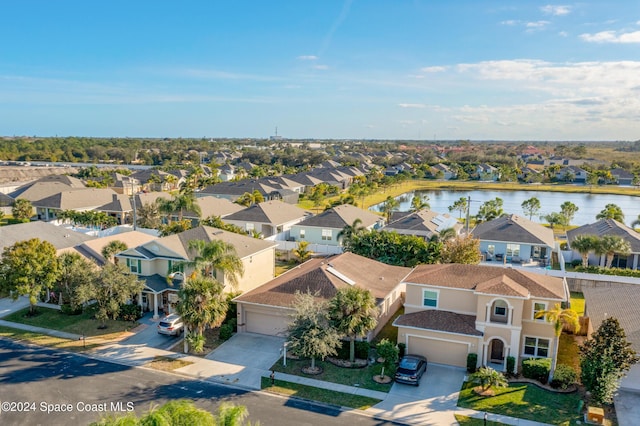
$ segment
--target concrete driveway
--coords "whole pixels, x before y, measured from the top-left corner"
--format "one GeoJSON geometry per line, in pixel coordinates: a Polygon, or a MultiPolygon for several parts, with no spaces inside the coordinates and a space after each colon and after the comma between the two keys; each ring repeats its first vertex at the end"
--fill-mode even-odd
{"type": "Polygon", "coordinates": [[[152,348],[167,350],[182,340],[183,334],[179,336],[172,336],[162,335],[157,332],[157,325],[160,320],[152,320],[152,313],[148,313],[139,320],[140,326],[138,326],[135,334],[121,342],[122,345],[145,345],[152,348]]]}
{"type": "Polygon", "coordinates": [[[422,378],[418,387],[396,383],[393,384],[388,396],[385,400],[366,411],[393,418],[395,421],[417,424],[458,425],[452,413],[460,411],[456,408],[458,396],[466,373],[466,369],[436,364],[429,364],[426,374],[422,378]]]}
{"type": "Polygon", "coordinates": [[[207,359],[264,370],[269,370],[274,363],[282,356],[282,350],[285,339],[280,337],[271,336],[249,333],[236,333],[227,341],[222,344],[206,357],[207,359]]]}

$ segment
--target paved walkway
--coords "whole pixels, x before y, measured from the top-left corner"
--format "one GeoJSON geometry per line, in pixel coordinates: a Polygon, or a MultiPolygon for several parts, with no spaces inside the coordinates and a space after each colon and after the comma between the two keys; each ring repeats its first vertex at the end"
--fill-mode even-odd
{"type": "MultiPolygon", "coordinates": [[[[364,411],[364,413],[380,418],[412,425],[458,425],[454,417],[454,413],[476,418],[484,418],[484,413],[456,407],[458,392],[425,399],[416,398],[416,394],[411,392],[379,392],[358,387],[332,383],[304,377],[280,373],[276,373],[276,379],[335,391],[371,397],[382,400],[382,402],[364,411]]],[[[260,390],[260,377],[269,377],[271,372],[267,369],[253,367],[186,355],[150,347],[141,343],[129,344],[127,339],[122,341],[105,345],[88,352],[88,356],[102,360],[137,367],[143,367],[158,356],[168,357],[187,361],[191,364],[173,371],[174,373],[193,378],[232,385],[250,390],[260,390]]],[[[81,336],[67,333],[0,320],[0,325],[76,340],[81,336]]],[[[493,414],[488,414],[486,419],[516,426],[545,426],[541,423],[493,414]]],[[[0,312],[2,316],[25,307],[24,303],[8,304],[4,299],[0,299],[0,312]]]]}

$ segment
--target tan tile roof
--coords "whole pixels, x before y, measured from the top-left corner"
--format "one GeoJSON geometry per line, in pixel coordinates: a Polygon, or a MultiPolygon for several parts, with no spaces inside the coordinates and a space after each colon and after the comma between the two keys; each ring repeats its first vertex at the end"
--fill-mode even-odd
{"type": "Polygon", "coordinates": [[[205,196],[203,197],[198,197],[197,202],[202,212],[202,218],[207,218],[210,216],[215,216],[224,217],[244,209],[244,207],[238,204],[232,202],[227,199],[210,196],[205,196]]]}
{"type": "Polygon", "coordinates": [[[522,217],[513,214],[508,215],[486,222],[480,224],[473,229],[472,233],[473,237],[481,240],[498,241],[533,244],[543,244],[550,247],[555,247],[555,242],[553,232],[551,229],[522,217]]]}
{"type": "Polygon", "coordinates": [[[396,287],[409,272],[410,268],[388,265],[351,253],[344,253],[327,258],[318,258],[312,259],[265,284],[235,299],[240,302],[246,302],[276,306],[288,307],[293,302],[296,292],[319,292],[319,297],[323,299],[330,299],[335,295],[338,289],[352,285],[342,277],[355,283],[355,286],[370,290],[379,303],[383,299],[396,287]]]}
{"type": "Polygon", "coordinates": [[[311,213],[294,205],[286,203],[282,201],[266,201],[261,203],[255,204],[247,208],[227,216],[226,219],[227,220],[266,223],[277,225],[289,222],[302,218],[311,214],[311,213]]]}
{"type": "Polygon", "coordinates": [[[35,221],[25,223],[9,225],[0,227],[0,257],[5,247],[9,247],[20,241],[28,240],[32,238],[38,238],[42,241],[48,241],[57,249],[71,247],[81,243],[95,238],[95,237],[54,225],[47,222],[35,221]]]}
{"type": "Polygon", "coordinates": [[[444,287],[473,290],[480,292],[508,296],[534,297],[565,300],[565,295],[563,279],[526,271],[520,269],[478,265],[448,264],[441,264],[437,265],[418,265],[404,281],[408,283],[424,284],[444,287]]]}
{"type": "Polygon", "coordinates": [[[462,334],[474,336],[481,336],[484,334],[475,328],[476,316],[470,315],[460,314],[448,311],[430,309],[400,316],[393,323],[394,326],[406,326],[438,331],[462,334]]]}
{"type": "Polygon", "coordinates": [[[45,207],[63,210],[90,209],[109,204],[113,201],[113,196],[118,194],[111,189],[105,188],[80,188],[62,191],[40,200],[31,203],[36,207],[45,207]]]}

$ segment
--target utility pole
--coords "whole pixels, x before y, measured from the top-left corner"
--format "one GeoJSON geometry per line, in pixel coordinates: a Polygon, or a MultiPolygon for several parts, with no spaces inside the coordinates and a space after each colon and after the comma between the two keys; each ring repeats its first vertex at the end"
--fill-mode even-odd
{"type": "Polygon", "coordinates": [[[471,197],[472,196],[468,196],[467,202],[466,217],[466,236],[470,235],[469,234],[470,211],[471,197]]]}

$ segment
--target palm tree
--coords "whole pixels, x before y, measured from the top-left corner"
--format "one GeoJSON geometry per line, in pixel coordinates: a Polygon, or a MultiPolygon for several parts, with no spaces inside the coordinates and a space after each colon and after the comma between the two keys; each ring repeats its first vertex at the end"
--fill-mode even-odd
{"type": "Polygon", "coordinates": [[[385,215],[388,224],[391,220],[391,216],[393,211],[394,211],[399,207],[399,203],[396,199],[391,196],[388,196],[382,206],[382,211],[385,215]]]}
{"type": "Polygon", "coordinates": [[[114,260],[114,264],[115,262],[114,255],[120,252],[127,250],[128,247],[127,244],[119,240],[113,240],[103,247],[101,253],[104,258],[107,262],[114,260]]]}
{"type": "Polygon", "coordinates": [[[195,352],[202,352],[205,341],[203,333],[207,327],[217,327],[224,319],[228,309],[228,305],[227,300],[223,292],[223,285],[216,280],[209,277],[204,277],[196,275],[189,278],[184,281],[178,294],[179,300],[176,306],[176,310],[181,316],[187,332],[185,339],[185,353],[188,352],[187,342],[192,345],[195,352]]]}
{"type": "Polygon", "coordinates": [[[508,381],[502,373],[497,371],[492,368],[488,367],[481,367],[478,371],[474,373],[470,376],[470,380],[474,382],[479,384],[483,393],[490,389],[492,387],[508,387],[508,381]]]}
{"type": "Polygon", "coordinates": [[[370,291],[365,289],[350,286],[345,288],[340,289],[336,294],[329,302],[329,316],[333,325],[339,333],[349,336],[350,342],[350,361],[355,362],[355,341],[356,337],[365,335],[376,327],[378,312],[376,305],[375,299],[370,291]]]}
{"type": "Polygon", "coordinates": [[[429,198],[430,197],[426,196],[414,195],[411,202],[411,207],[410,211],[413,212],[417,212],[424,209],[430,209],[429,198]]]}
{"type": "Polygon", "coordinates": [[[615,255],[628,255],[631,251],[630,243],[620,236],[616,235],[605,235],[599,239],[596,248],[596,253],[600,255],[606,255],[606,267],[610,269],[615,255]]]}
{"type": "Polygon", "coordinates": [[[638,217],[631,223],[631,227],[635,229],[636,227],[640,226],[640,215],[638,215],[638,217]]]}
{"type": "Polygon", "coordinates": [[[582,258],[582,266],[586,268],[588,265],[588,257],[590,252],[595,250],[597,245],[598,240],[596,236],[583,234],[584,235],[578,235],[570,244],[570,248],[579,252],[582,258]]]}
{"type": "Polygon", "coordinates": [[[580,328],[580,323],[578,314],[572,308],[564,308],[557,302],[552,309],[539,311],[536,313],[535,318],[543,318],[548,322],[553,324],[555,337],[554,348],[555,353],[553,359],[549,377],[550,381],[556,368],[559,340],[564,328],[567,327],[574,332],[578,332],[580,328]]]}
{"type": "Polygon", "coordinates": [[[159,203],[156,201],[149,203],[145,203],[137,209],[136,213],[137,217],[138,225],[144,228],[157,229],[161,224],[161,213],[159,207],[159,203]]]}
{"type": "Polygon", "coordinates": [[[459,213],[459,218],[461,219],[462,214],[467,212],[468,206],[468,202],[467,198],[463,197],[459,198],[454,204],[448,207],[449,211],[449,212],[458,211],[459,213]]]}
{"type": "Polygon", "coordinates": [[[602,211],[596,215],[596,219],[613,219],[619,222],[624,223],[624,215],[621,208],[615,204],[611,203],[606,205],[602,211]]]}
{"type": "Polygon", "coordinates": [[[244,265],[241,259],[237,255],[235,248],[232,244],[217,240],[206,242],[202,240],[191,240],[188,245],[190,250],[194,250],[196,254],[193,261],[188,263],[188,265],[202,271],[205,277],[216,276],[218,271],[222,274],[224,284],[229,283],[233,289],[237,287],[239,278],[244,274],[244,265]]]}
{"type": "Polygon", "coordinates": [[[438,235],[438,239],[441,241],[447,241],[449,240],[457,237],[457,232],[453,227],[449,227],[441,230],[438,235]]]}
{"type": "Polygon", "coordinates": [[[297,257],[300,263],[303,263],[311,257],[313,253],[309,250],[307,248],[310,242],[306,241],[300,241],[297,248],[293,250],[292,249],[293,254],[297,257]]]}
{"type": "Polygon", "coordinates": [[[362,226],[362,220],[358,218],[353,221],[352,225],[345,225],[341,231],[337,234],[337,239],[343,246],[347,252],[352,238],[356,235],[366,230],[366,228],[362,226]]]}
{"type": "Polygon", "coordinates": [[[180,222],[183,218],[183,214],[185,211],[192,212],[196,214],[199,219],[202,213],[196,197],[193,192],[183,192],[175,195],[172,201],[175,208],[178,212],[178,219],[180,222]]]}

